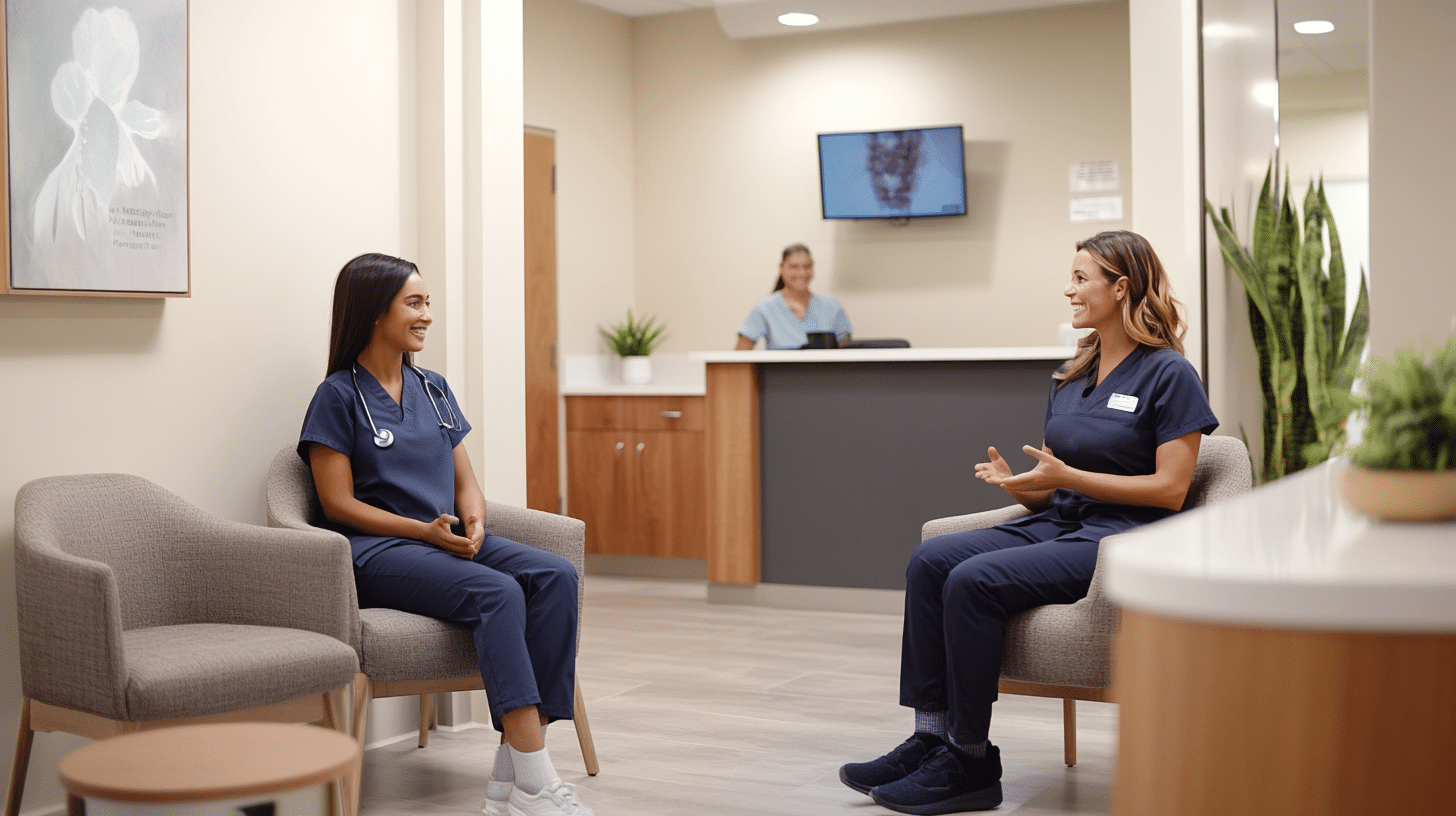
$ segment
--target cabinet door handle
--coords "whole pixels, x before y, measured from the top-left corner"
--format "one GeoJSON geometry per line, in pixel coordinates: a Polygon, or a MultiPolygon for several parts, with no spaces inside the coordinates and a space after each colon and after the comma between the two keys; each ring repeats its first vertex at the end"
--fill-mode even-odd
{"type": "Polygon", "coordinates": [[[662,411],[660,415],[664,418],[675,419],[681,418],[683,415],[682,411],[674,410],[670,410],[668,411],[662,411]]]}
{"type": "Polygon", "coordinates": [[[616,443],[615,450],[615,454],[620,454],[625,447],[625,443],[620,441],[616,443]]]}
{"type": "Polygon", "coordinates": [[[639,456],[643,451],[645,447],[645,443],[639,442],[636,446],[636,451],[639,456]]]}

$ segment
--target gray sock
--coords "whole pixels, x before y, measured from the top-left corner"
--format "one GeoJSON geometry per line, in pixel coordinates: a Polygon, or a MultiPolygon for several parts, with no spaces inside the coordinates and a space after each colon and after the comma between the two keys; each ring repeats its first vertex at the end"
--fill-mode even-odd
{"type": "Polygon", "coordinates": [[[976,743],[964,744],[955,741],[948,736],[946,738],[953,748],[973,758],[979,759],[983,759],[987,756],[989,740],[982,740],[976,743]]]}
{"type": "Polygon", "coordinates": [[[948,733],[948,711],[928,711],[916,709],[915,714],[915,732],[930,734],[945,739],[948,733]]]}

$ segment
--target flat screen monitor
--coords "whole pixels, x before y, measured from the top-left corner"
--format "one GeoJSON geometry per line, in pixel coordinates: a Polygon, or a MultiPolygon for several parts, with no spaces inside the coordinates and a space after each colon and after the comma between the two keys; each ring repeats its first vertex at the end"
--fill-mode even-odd
{"type": "Polygon", "coordinates": [[[823,215],[826,219],[901,218],[966,215],[963,131],[961,125],[884,131],[818,134],[823,215]]]}

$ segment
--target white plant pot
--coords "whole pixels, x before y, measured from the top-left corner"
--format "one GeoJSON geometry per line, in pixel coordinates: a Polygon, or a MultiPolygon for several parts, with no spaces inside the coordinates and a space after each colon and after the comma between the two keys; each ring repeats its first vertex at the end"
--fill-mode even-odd
{"type": "Polygon", "coordinates": [[[628,356],[621,358],[621,373],[623,382],[632,385],[644,385],[651,382],[653,374],[651,358],[647,356],[628,356]]]}

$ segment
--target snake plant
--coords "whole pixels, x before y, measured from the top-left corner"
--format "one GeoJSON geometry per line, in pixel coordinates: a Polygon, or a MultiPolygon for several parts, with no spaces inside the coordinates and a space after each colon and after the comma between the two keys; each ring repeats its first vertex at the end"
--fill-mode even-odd
{"type": "Polygon", "coordinates": [[[1224,257],[1245,287],[1252,337],[1257,351],[1263,403],[1263,483],[1327,460],[1344,443],[1346,419],[1358,404],[1351,391],[1369,332],[1369,303],[1364,270],[1360,270],[1357,301],[1346,324],[1346,273],[1336,224],[1325,196],[1322,179],[1310,183],[1301,214],[1291,205],[1287,170],[1282,197],[1277,200],[1271,189],[1274,170],[1272,164],[1266,174],[1254,215],[1250,245],[1246,247],[1238,239],[1229,207],[1215,213],[1212,203],[1204,202],[1224,257]],[[1328,253],[1327,272],[1322,263],[1328,253]],[[1330,245],[1326,254],[1325,231],[1330,245]]]}

